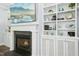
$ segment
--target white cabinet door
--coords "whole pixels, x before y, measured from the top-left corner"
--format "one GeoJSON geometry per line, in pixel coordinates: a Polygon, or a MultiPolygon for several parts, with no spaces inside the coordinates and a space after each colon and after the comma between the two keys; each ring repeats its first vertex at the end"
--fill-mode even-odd
{"type": "Polygon", "coordinates": [[[48,51],[47,51],[49,47],[48,48],[49,43],[48,45],[49,41],[48,39],[43,39],[42,42],[42,56],[46,56],[48,51]]]}
{"type": "Polygon", "coordinates": [[[43,39],[42,42],[42,56],[54,56],[54,40],[52,39],[43,39]]]}
{"type": "Polygon", "coordinates": [[[66,45],[66,56],[76,56],[78,52],[77,49],[78,49],[77,45],[78,47],[77,42],[77,40],[71,40],[73,39],[69,40],[71,39],[65,41],[66,45]]]}
{"type": "Polygon", "coordinates": [[[55,40],[51,39],[50,41],[49,39],[49,56],[54,56],[55,54],[55,40]]]}
{"type": "Polygon", "coordinates": [[[56,55],[59,56],[64,56],[65,54],[65,42],[63,41],[66,41],[62,39],[58,39],[57,41],[56,39],[56,55]]]}
{"type": "Polygon", "coordinates": [[[42,42],[42,56],[56,56],[54,55],[59,56],[77,56],[78,54],[78,40],[68,39],[55,39],[57,40],[49,39],[43,39],[42,42]]]}

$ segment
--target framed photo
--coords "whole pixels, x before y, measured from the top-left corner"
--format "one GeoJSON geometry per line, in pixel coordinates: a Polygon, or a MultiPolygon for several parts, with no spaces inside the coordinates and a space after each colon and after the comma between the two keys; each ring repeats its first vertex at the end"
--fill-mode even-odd
{"type": "Polygon", "coordinates": [[[32,22],[36,21],[36,4],[34,3],[13,3],[15,4],[11,4],[10,9],[10,18],[13,24],[14,23],[23,23],[32,22]]]}

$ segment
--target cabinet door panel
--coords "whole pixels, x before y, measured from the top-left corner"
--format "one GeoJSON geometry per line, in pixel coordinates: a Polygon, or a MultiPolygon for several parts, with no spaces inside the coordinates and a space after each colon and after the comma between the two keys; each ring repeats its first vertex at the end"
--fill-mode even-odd
{"type": "Polygon", "coordinates": [[[49,54],[49,40],[47,39],[43,39],[42,42],[42,55],[44,56],[48,56],[49,54]]]}
{"type": "Polygon", "coordinates": [[[44,38],[42,41],[42,56],[46,56],[46,40],[44,38]]]}
{"type": "Polygon", "coordinates": [[[45,56],[54,56],[54,40],[50,39],[43,39],[42,42],[42,55],[45,56]]]}
{"type": "Polygon", "coordinates": [[[59,56],[64,56],[65,52],[65,44],[64,40],[57,40],[56,43],[56,47],[57,47],[56,51],[56,55],[59,56]]]}
{"type": "Polygon", "coordinates": [[[76,52],[77,48],[76,47],[76,43],[78,43],[74,40],[72,41],[66,41],[66,53],[67,51],[66,56],[73,56],[77,55],[76,52]]]}
{"type": "Polygon", "coordinates": [[[75,54],[75,42],[68,42],[68,56],[74,56],[75,54]]]}
{"type": "Polygon", "coordinates": [[[53,46],[55,46],[54,42],[55,44],[54,40],[50,40],[49,43],[49,56],[54,56],[55,49],[54,51],[55,47],[53,46]]]}

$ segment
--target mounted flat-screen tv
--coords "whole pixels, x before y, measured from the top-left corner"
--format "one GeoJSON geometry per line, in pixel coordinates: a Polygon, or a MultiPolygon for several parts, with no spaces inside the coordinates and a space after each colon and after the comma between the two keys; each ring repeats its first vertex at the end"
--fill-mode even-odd
{"type": "Polygon", "coordinates": [[[20,23],[34,22],[36,21],[36,13],[35,9],[36,9],[35,3],[13,3],[15,4],[11,4],[10,9],[10,17],[11,23],[15,24],[20,23]]]}

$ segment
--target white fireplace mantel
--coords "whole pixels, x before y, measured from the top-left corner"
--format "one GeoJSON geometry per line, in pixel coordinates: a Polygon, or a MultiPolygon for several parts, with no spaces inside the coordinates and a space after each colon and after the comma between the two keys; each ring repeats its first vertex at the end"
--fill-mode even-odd
{"type": "Polygon", "coordinates": [[[38,31],[37,26],[39,25],[35,24],[33,25],[29,24],[31,25],[25,25],[21,26],[17,25],[18,26],[12,26],[11,28],[11,32],[9,33],[10,37],[9,36],[10,42],[10,50],[14,50],[14,31],[31,31],[32,33],[32,55],[37,55],[37,43],[36,43],[38,39],[38,31]]]}

